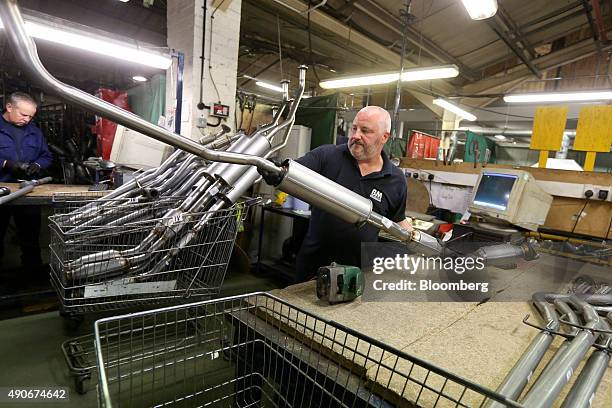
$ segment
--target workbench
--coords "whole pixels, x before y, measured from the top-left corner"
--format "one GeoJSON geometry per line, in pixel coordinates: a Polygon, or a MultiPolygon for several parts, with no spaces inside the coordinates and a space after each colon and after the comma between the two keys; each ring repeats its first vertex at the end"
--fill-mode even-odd
{"type": "MultiPolygon", "coordinates": [[[[350,328],[474,382],[494,391],[539,331],[521,323],[526,314],[539,316],[529,302],[508,302],[496,301],[495,296],[485,303],[463,302],[372,302],[359,298],[351,303],[331,305],[317,299],[314,280],[269,292],[291,304],[350,328]]],[[[533,275],[539,261],[535,261],[529,267],[507,272],[509,285],[525,288],[526,293],[531,293],[533,275]]],[[[612,370],[608,369],[592,403],[592,408],[606,408],[612,406],[612,370]]],[[[533,377],[537,378],[544,365],[562,342],[562,338],[557,338],[533,377]]],[[[371,377],[384,386],[389,379],[371,372],[371,377]]],[[[556,406],[560,405],[569,389],[569,385],[564,388],[556,406]]],[[[541,323],[533,316],[530,321],[537,324],[541,323]]],[[[404,395],[409,396],[411,391],[407,389],[404,395]]],[[[571,382],[577,377],[573,375],[571,382]]]]}
{"type": "MultiPolygon", "coordinates": [[[[65,193],[87,193],[90,186],[86,185],[45,184],[44,184],[43,185],[37,186],[29,193],[10,202],[9,205],[47,205],[51,204],[53,195],[60,192],[65,193]]],[[[8,187],[13,193],[19,189],[19,183],[0,183],[0,187],[8,187]]]]}

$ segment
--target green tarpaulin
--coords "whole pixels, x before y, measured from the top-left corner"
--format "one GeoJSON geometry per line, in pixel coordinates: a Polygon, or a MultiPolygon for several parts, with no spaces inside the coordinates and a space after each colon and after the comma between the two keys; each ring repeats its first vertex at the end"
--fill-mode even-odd
{"type": "Polygon", "coordinates": [[[129,98],[130,107],[135,114],[148,121],[153,124],[157,124],[160,116],[164,114],[166,93],[166,88],[165,75],[154,75],[149,81],[148,81],[132,88],[127,91],[129,98]]]}
{"type": "Polygon", "coordinates": [[[302,99],[296,113],[296,119],[295,124],[309,127],[312,131],[311,136],[311,150],[323,144],[331,144],[335,143],[336,122],[336,113],[338,93],[332,95],[302,99]]]}

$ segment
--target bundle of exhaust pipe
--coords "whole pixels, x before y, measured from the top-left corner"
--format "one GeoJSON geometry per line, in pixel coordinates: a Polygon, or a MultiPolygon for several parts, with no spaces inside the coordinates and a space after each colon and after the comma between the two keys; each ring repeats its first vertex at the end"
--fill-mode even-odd
{"type": "MultiPolygon", "coordinates": [[[[539,312],[544,323],[528,347],[497,389],[498,393],[531,408],[551,407],[556,403],[564,387],[575,377],[574,383],[562,402],[561,408],[587,408],[591,406],[598,387],[608,367],[612,350],[612,294],[600,295],[537,293],[532,296],[533,303],[539,312]],[[556,335],[566,338],[545,366],[539,376],[534,380],[534,373],[543,360],[546,352],[550,347],[556,335]],[[592,348],[592,352],[577,377],[576,372],[579,365],[592,348]],[[519,398],[531,381],[531,386],[519,402],[519,398]],[[562,326],[566,327],[565,333],[559,330],[562,326]]],[[[502,408],[503,404],[492,402],[485,406],[491,408],[502,408]]]]}
{"type": "MultiPolygon", "coordinates": [[[[72,248],[79,248],[79,244],[88,245],[97,240],[109,238],[109,233],[101,234],[97,227],[112,227],[159,218],[154,228],[138,245],[128,249],[100,251],[81,256],[65,264],[64,271],[67,280],[108,277],[127,274],[132,277],[152,276],[161,272],[180,251],[188,246],[201,230],[214,220],[216,212],[229,207],[240,198],[259,176],[256,170],[250,166],[205,161],[195,155],[177,149],[161,166],[149,170],[102,198],[69,213],[60,215],[56,221],[63,226],[63,235],[71,238],[63,243],[72,248]],[[138,207],[136,203],[158,200],[162,197],[181,197],[179,205],[160,215],[151,211],[149,206],[138,207]],[[171,250],[162,255],[160,250],[171,240],[176,244],[171,250]],[[124,212],[115,207],[126,207],[124,212]]],[[[227,135],[230,128],[226,127],[216,134],[199,141],[208,148],[224,149],[228,152],[267,156],[284,146],[295,115],[298,99],[290,100],[286,98],[271,123],[261,128],[251,136],[243,133],[227,135]],[[280,135],[281,143],[276,145],[273,140],[280,135]],[[283,113],[288,115],[282,122],[283,113]]],[[[303,90],[305,70],[301,69],[300,89],[303,90]]],[[[119,228],[115,234],[123,233],[119,228]]]]}

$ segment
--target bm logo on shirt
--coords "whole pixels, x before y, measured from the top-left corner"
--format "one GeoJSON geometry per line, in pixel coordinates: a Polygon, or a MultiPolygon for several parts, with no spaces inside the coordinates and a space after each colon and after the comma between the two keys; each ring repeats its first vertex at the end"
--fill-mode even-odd
{"type": "Polygon", "coordinates": [[[370,197],[371,198],[379,202],[381,202],[382,198],[382,192],[378,191],[377,189],[373,189],[371,192],[370,197]]]}

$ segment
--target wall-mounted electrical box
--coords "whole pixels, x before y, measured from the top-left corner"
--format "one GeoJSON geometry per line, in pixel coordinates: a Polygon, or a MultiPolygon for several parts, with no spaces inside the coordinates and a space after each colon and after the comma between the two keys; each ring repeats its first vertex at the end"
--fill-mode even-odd
{"type": "Polygon", "coordinates": [[[218,104],[212,104],[211,115],[212,116],[223,118],[227,118],[229,115],[229,107],[228,105],[218,104]]]}

